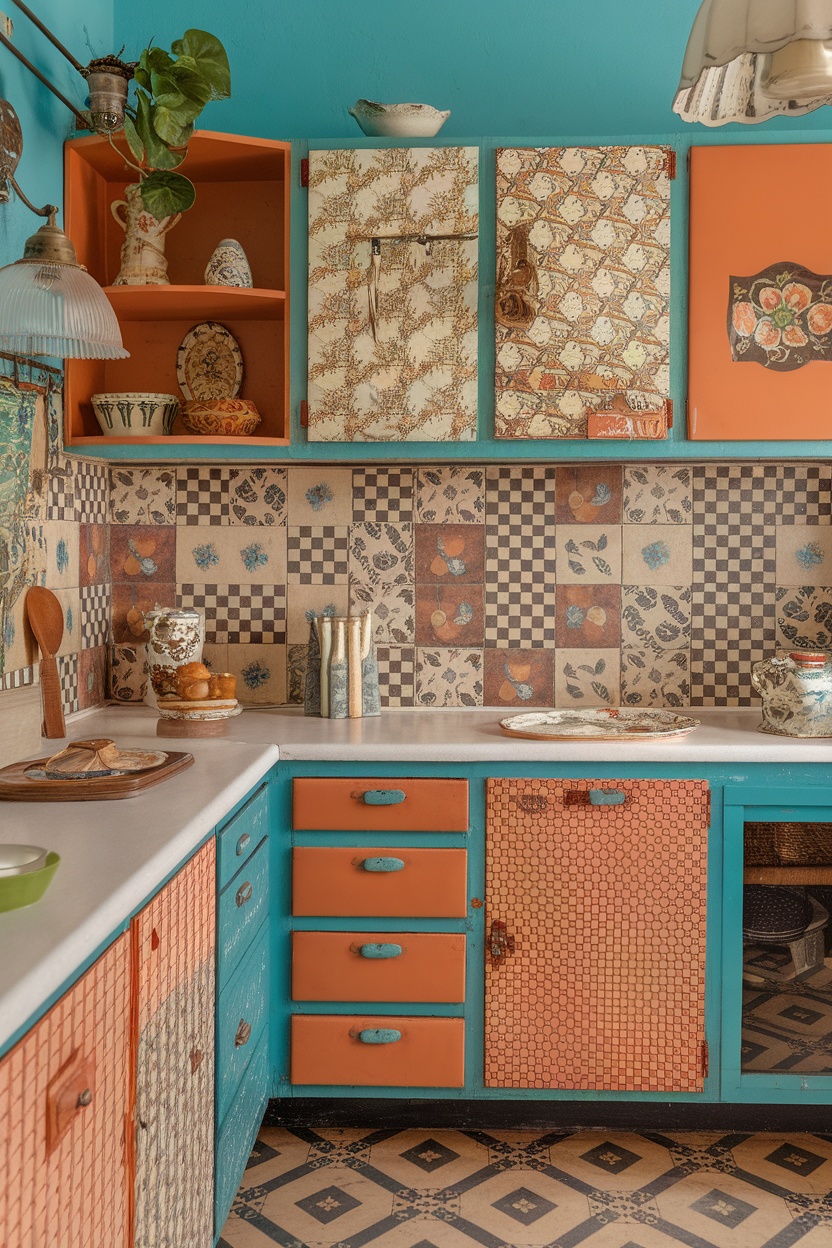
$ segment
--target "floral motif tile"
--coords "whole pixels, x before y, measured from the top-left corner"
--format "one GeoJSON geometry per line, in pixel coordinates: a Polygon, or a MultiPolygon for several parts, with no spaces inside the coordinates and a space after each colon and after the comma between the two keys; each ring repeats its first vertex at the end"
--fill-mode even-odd
{"type": "Polygon", "coordinates": [[[349,602],[349,588],[346,581],[333,585],[307,584],[290,584],[287,588],[287,640],[289,645],[298,644],[306,645],[309,637],[309,615],[319,615],[324,614],[344,616],[348,614],[349,602]]]}
{"type": "Polygon", "coordinates": [[[176,472],[172,469],[112,467],[110,471],[110,523],[116,524],[172,525],[176,523],[176,472]]]}
{"type": "Polygon", "coordinates": [[[229,522],[233,525],[261,525],[268,526],[286,524],[288,512],[288,477],[286,468],[256,467],[245,469],[231,469],[229,475],[229,522]]]}
{"type": "Polygon", "coordinates": [[[415,529],[415,574],[417,583],[482,583],[484,578],[485,536],[483,527],[471,525],[434,525],[416,524],[415,529]]]}
{"type": "Polygon", "coordinates": [[[107,699],[107,664],[108,646],[101,645],[90,649],[82,649],[79,653],[79,672],[78,687],[79,709],[82,710],[102,704],[107,699]]]}
{"type": "Polygon", "coordinates": [[[112,581],[119,582],[171,581],[175,579],[177,530],[173,527],[123,525],[113,527],[111,532],[110,563],[112,581]]]}
{"type": "Polygon", "coordinates": [[[266,527],[194,525],[178,529],[176,545],[176,578],[178,582],[199,583],[285,584],[287,567],[286,527],[266,527]]]}
{"type": "Polygon", "coordinates": [[[618,466],[599,465],[557,466],[556,471],[556,521],[560,524],[617,524],[621,522],[622,504],[622,469],[618,466]]]}
{"type": "Polygon", "coordinates": [[[411,646],[381,646],[376,647],[376,657],[379,674],[379,690],[382,707],[409,707],[414,704],[415,690],[415,649],[411,646]]]}
{"type": "Polygon", "coordinates": [[[478,649],[416,648],[416,705],[430,707],[481,706],[483,702],[483,651],[478,649]]]}
{"type": "Polygon", "coordinates": [[[555,656],[555,705],[560,708],[571,707],[589,707],[620,704],[620,649],[606,648],[589,650],[557,650],[555,656]]]}
{"type": "Polygon", "coordinates": [[[350,529],[349,569],[351,578],[357,579],[370,586],[392,585],[414,581],[413,540],[413,526],[409,523],[377,523],[368,521],[353,524],[350,529]]]}
{"type": "Polygon", "coordinates": [[[433,585],[419,584],[416,590],[416,641],[419,646],[448,646],[463,647],[482,646],[484,637],[483,608],[483,586],[466,583],[457,583],[452,585],[440,584],[433,585]]]}
{"type": "Polygon", "coordinates": [[[80,585],[80,529],[78,525],[58,520],[48,520],[42,527],[43,539],[45,543],[46,563],[45,567],[46,577],[45,583],[53,589],[80,585]]]}
{"type": "Polygon", "coordinates": [[[84,524],[80,526],[79,556],[80,560],[80,585],[85,586],[107,582],[110,578],[109,554],[110,536],[110,527],[105,524],[84,524]]]}
{"type": "Polygon", "coordinates": [[[670,239],[670,186],[665,151],[657,146],[497,149],[496,436],[501,437],[585,437],[588,413],[606,405],[614,392],[624,394],[633,406],[647,411],[659,407],[669,394],[670,239]]]}
{"type": "Polygon", "coordinates": [[[289,644],[287,648],[287,703],[291,705],[304,705],[305,682],[307,659],[307,645],[289,644]]]}
{"type": "Polygon", "coordinates": [[[484,681],[484,705],[520,709],[539,706],[548,707],[553,706],[554,690],[553,683],[554,661],[554,651],[545,649],[495,649],[489,648],[484,651],[485,676],[484,681]]]}
{"type": "Polygon", "coordinates": [[[81,610],[80,587],[73,587],[63,588],[57,587],[53,590],[60,603],[64,618],[64,626],[62,640],[57,652],[58,656],[65,656],[81,650],[81,610]]]}
{"type": "Polygon", "coordinates": [[[206,641],[203,647],[202,662],[214,673],[225,673],[228,669],[228,642],[206,641]]]}
{"type": "Polygon", "coordinates": [[[228,670],[237,677],[237,699],[244,705],[281,705],[286,703],[286,645],[228,644],[228,670]]]}
{"type": "Polygon", "coordinates": [[[779,646],[789,649],[814,648],[832,651],[832,587],[807,586],[777,586],[775,593],[776,603],[776,639],[779,646]]]}
{"type": "Polygon", "coordinates": [[[346,467],[322,466],[309,468],[290,467],[288,471],[288,520],[291,525],[349,525],[353,520],[353,469],[346,467]]]}
{"type": "Polygon", "coordinates": [[[625,646],[621,652],[621,705],[634,706],[680,708],[689,706],[691,694],[690,671],[690,655],[688,649],[666,650],[625,646]]]}
{"type": "Polygon", "coordinates": [[[621,647],[650,651],[657,655],[665,651],[687,648],[690,644],[692,604],[692,594],[690,586],[624,585],[621,591],[621,647]]]}
{"type": "Polygon", "coordinates": [[[373,612],[374,636],[377,643],[392,646],[412,644],[415,638],[415,613],[416,591],[413,584],[403,583],[392,585],[381,584],[373,585],[354,579],[350,581],[350,612],[359,613],[369,609],[373,612]]]}
{"type": "Polygon", "coordinates": [[[690,468],[676,465],[646,465],[625,465],[624,470],[624,523],[635,524],[669,524],[692,525],[692,480],[690,468]]]}
{"type": "Polygon", "coordinates": [[[625,525],[622,530],[622,578],[624,582],[634,584],[651,583],[659,585],[679,585],[691,583],[693,572],[692,530],[689,526],[656,524],[648,526],[625,525]]]}
{"type": "Polygon", "coordinates": [[[435,524],[483,523],[485,518],[485,473],[483,467],[475,467],[454,465],[418,468],[416,474],[416,518],[420,523],[435,524]]]}
{"type": "Polygon", "coordinates": [[[143,702],[147,687],[147,648],[145,644],[116,644],[111,647],[110,666],[110,696],[118,702],[143,702]]]}
{"type": "Polygon", "coordinates": [[[558,584],[619,584],[621,580],[621,560],[622,530],[620,525],[599,526],[558,525],[554,532],[558,584]]]}
{"type": "Polygon", "coordinates": [[[617,585],[569,584],[559,588],[556,603],[556,644],[558,648],[592,649],[613,647],[619,644],[621,622],[621,588],[617,585]]]}
{"type": "Polygon", "coordinates": [[[832,527],[814,526],[796,524],[778,527],[776,534],[776,579],[778,584],[784,586],[798,586],[816,583],[832,583],[832,527]]]}
{"type": "Polygon", "coordinates": [[[381,524],[408,524],[413,522],[413,485],[414,473],[412,469],[403,467],[388,468],[384,467],[369,467],[353,469],[353,508],[352,519],[355,524],[370,521],[381,524]]]}
{"type": "Polygon", "coordinates": [[[477,240],[452,239],[435,243],[430,250],[414,241],[396,241],[395,234],[476,233],[478,228],[478,153],[476,148],[433,147],[321,151],[309,152],[309,440],[361,441],[460,440],[475,436],[477,403],[477,240]],[[371,239],[383,238],[374,257],[371,239]]]}
{"type": "Polygon", "coordinates": [[[112,621],[113,641],[119,645],[132,645],[147,642],[149,634],[144,624],[144,614],[157,605],[171,607],[176,606],[176,585],[172,582],[152,582],[145,584],[114,583],[112,587],[112,621]]]}

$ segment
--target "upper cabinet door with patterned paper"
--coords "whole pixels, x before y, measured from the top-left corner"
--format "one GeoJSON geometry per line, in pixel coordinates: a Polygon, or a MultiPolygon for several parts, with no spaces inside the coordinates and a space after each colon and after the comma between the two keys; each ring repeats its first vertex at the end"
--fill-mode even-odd
{"type": "Polygon", "coordinates": [[[476,438],[477,376],[478,151],[474,148],[443,148],[313,151],[309,155],[309,191],[308,434],[310,441],[456,441],[476,438]]]}
{"type": "Polygon", "coordinates": [[[590,414],[623,407],[621,397],[635,412],[665,411],[669,392],[670,236],[670,179],[674,155],[661,147],[498,149],[497,162],[496,436],[506,438],[585,438],[590,414]]]}

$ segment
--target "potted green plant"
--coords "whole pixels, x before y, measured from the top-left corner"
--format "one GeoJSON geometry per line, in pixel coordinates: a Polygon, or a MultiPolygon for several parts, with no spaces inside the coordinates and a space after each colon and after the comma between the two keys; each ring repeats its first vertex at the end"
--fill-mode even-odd
{"type": "Polygon", "coordinates": [[[126,188],[125,199],[112,204],[113,215],[125,231],[120,272],[114,284],[167,284],[167,263],[164,252],[164,235],[192,205],[196,196],[192,181],[177,170],[186,157],[195,122],[208,102],[229,97],[231,88],[229,64],[224,47],[215,36],[197,29],[188,29],[182,37],[172,43],[170,52],[152,45],[144,50],[134,68],[135,99],[125,107],[124,133],[130,156],[118,149],[139,176],[138,182],[126,188]]]}

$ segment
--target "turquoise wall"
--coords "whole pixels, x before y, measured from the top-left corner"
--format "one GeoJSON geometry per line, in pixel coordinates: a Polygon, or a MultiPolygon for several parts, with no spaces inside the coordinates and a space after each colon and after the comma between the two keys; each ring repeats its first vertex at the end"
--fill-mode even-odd
{"type": "MultiPolygon", "coordinates": [[[[206,128],[280,138],[353,136],[359,131],[345,110],[358,96],[388,101],[415,100],[453,110],[441,138],[493,135],[590,136],[660,134],[683,126],[670,111],[686,42],[700,0],[525,0],[516,6],[505,0],[344,0],[235,0],[114,0],[116,38],[135,57],[151,36],[165,47],[191,24],[219,35],[228,49],[233,74],[233,100],[207,108],[202,123],[206,128]]],[[[830,125],[829,109],[821,109],[798,124],[811,129],[830,125]]],[[[781,122],[765,127],[772,133],[781,122]]]]}
{"type": "MultiPolygon", "coordinates": [[[[4,48],[0,47],[0,96],[9,100],[18,113],[23,131],[24,153],[16,175],[23,191],[38,207],[49,202],[63,204],[63,141],[75,128],[72,113],[4,48]]],[[[94,55],[103,55],[113,50],[113,0],[83,0],[77,5],[69,0],[36,0],[33,9],[78,60],[85,64],[94,55]]],[[[83,107],[86,101],[86,84],[65,59],[13,4],[2,6],[14,19],[14,43],[76,106],[83,107]]],[[[11,204],[0,208],[0,265],[20,258],[25,240],[38,226],[38,220],[14,196],[11,204]]]]}

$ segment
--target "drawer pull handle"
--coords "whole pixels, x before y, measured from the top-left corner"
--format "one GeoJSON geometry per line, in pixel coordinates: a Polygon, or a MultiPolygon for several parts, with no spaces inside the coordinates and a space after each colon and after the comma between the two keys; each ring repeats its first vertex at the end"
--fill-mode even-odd
{"type": "Polygon", "coordinates": [[[251,837],[249,833],[243,833],[238,839],[236,847],[236,855],[241,856],[251,841],[251,837]]]}
{"type": "Polygon", "coordinates": [[[360,799],[364,804],[372,806],[391,806],[403,803],[406,799],[405,791],[392,789],[394,790],[371,790],[365,791],[360,795],[360,799]]]}
{"type": "Polygon", "coordinates": [[[398,858],[392,857],[373,857],[364,859],[361,865],[365,871],[373,873],[394,873],[403,870],[405,865],[404,861],[398,858]]]}
{"type": "Polygon", "coordinates": [[[236,903],[237,907],[242,907],[250,900],[253,894],[253,889],[250,881],[246,881],[241,885],[236,894],[236,903]]]}
{"type": "Polygon", "coordinates": [[[402,946],[394,943],[368,943],[358,947],[359,954],[364,958],[374,960],[379,960],[394,959],[401,956],[403,952],[402,946]]]}
{"type": "Polygon", "coordinates": [[[362,1044],[377,1045],[391,1044],[400,1041],[402,1037],[402,1033],[398,1030],[390,1028],[374,1028],[360,1030],[357,1038],[362,1044]]]}
{"type": "Polygon", "coordinates": [[[567,790],[564,795],[564,805],[621,806],[626,802],[627,796],[624,791],[616,789],[591,789],[587,790],[567,790]]]}
{"type": "Polygon", "coordinates": [[[235,1037],[235,1047],[244,1047],[249,1041],[251,1036],[252,1030],[251,1024],[241,1018],[235,1037]]]}

